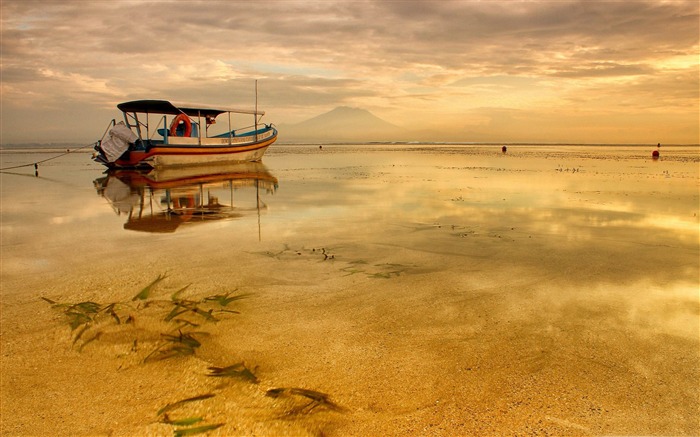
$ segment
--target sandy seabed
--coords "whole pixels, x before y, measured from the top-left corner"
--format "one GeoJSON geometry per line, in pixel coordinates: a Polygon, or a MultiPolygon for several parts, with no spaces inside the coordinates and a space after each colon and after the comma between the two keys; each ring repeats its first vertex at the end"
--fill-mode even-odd
{"type": "MultiPolygon", "coordinates": [[[[222,425],[205,435],[700,435],[699,156],[697,147],[663,147],[661,160],[650,160],[651,148],[513,146],[503,155],[499,146],[381,148],[379,146],[277,146],[264,158],[266,186],[198,186],[194,192],[183,187],[136,184],[134,175],[99,182],[103,171],[79,155],[40,169],[40,178],[2,174],[2,414],[0,432],[3,436],[136,436],[193,434],[198,427],[222,425]],[[219,204],[244,205],[227,215],[170,214],[178,226],[144,232],[166,201],[213,199],[219,204]],[[211,376],[212,368],[229,368],[228,376],[211,376]],[[111,195],[115,187],[127,188],[124,196],[111,195]],[[134,297],[160,277],[145,296],[134,297]]],[[[5,154],[3,161],[26,160],[27,154],[5,154]]]]}

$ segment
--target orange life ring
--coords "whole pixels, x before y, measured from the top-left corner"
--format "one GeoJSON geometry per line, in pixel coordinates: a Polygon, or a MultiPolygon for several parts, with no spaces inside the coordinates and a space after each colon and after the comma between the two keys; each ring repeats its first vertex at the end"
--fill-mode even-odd
{"type": "Polygon", "coordinates": [[[189,194],[183,197],[177,197],[173,199],[173,205],[174,209],[190,209],[195,208],[195,200],[194,195],[189,194]]]}
{"type": "Polygon", "coordinates": [[[188,137],[192,134],[192,124],[188,116],[182,113],[180,113],[174,118],[172,122],[169,130],[170,136],[178,136],[177,131],[180,122],[184,122],[184,134],[180,136],[188,137]]]}

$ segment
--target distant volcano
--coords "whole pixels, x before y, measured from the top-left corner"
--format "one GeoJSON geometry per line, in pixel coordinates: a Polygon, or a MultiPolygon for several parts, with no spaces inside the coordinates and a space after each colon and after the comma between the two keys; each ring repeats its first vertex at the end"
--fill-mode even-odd
{"type": "Polygon", "coordinates": [[[344,142],[367,141],[400,141],[406,134],[405,130],[381,119],[364,109],[342,106],[310,119],[296,124],[279,126],[280,142],[344,142]]]}

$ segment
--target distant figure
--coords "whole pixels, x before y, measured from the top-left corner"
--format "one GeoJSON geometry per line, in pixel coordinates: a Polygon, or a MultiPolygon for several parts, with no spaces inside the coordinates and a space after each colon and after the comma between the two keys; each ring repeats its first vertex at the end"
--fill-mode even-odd
{"type": "Polygon", "coordinates": [[[501,149],[503,153],[506,153],[507,152],[507,148],[505,145],[501,147],[503,148],[501,149]]]}
{"type": "Polygon", "coordinates": [[[319,149],[322,149],[322,145],[321,146],[320,144],[319,149]]]}
{"type": "Polygon", "coordinates": [[[652,158],[654,159],[658,159],[660,156],[660,154],[658,150],[654,150],[652,153],[652,158]]]}
{"type": "Polygon", "coordinates": [[[660,148],[661,147],[660,143],[657,143],[657,148],[660,148]]]}

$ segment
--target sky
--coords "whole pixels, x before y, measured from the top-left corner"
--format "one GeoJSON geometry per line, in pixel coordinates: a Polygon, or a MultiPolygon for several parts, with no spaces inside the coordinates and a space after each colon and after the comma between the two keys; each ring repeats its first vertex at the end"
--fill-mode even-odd
{"type": "Polygon", "coordinates": [[[239,1],[1,0],[1,85],[0,144],[65,142],[88,143],[100,139],[110,120],[121,116],[115,104],[135,99],[163,99],[215,107],[254,108],[256,80],[259,107],[267,112],[262,121],[282,126],[301,122],[341,106],[361,108],[405,130],[405,140],[479,142],[655,143],[700,144],[700,21],[698,1],[498,0],[469,0],[239,1]]]}

